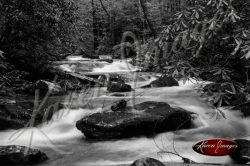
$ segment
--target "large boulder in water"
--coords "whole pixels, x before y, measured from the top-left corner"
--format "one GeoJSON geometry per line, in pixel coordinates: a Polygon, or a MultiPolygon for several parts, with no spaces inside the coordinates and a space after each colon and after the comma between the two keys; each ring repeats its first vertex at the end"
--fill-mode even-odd
{"type": "Polygon", "coordinates": [[[34,164],[42,162],[47,160],[48,158],[45,153],[42,152],[36,149],[32,149],[27,147],[19,146],[11,145],[13,146],[0,146],[0,163],[4,165],[17,165],[30,164],[34,164]]]}
{"type": "Polygon", "coordinates": [[[235,141],[238,145],[238,147],[237,151],[230,155],[230,157],[236,162],[234,163],[241,164],[245,164],[249,162],[250,162],[250,142],[249,140],[245,140],[241,139],[239,140],[235,140],[235,141]]]}
{"type": "Polygon", "coordinates": [[[144,158],[142,159],[137,160],[132,164],[129,166],[165,166],[163,163],[155,159],[151,158],[144,158]]]}
{"type": "Polygon", "coordinates": [[[163,76],[156,80],[150,83],[151,84],[143,87],[142,88],[158,87],[168,87],[179,86],[179,83],[172,77],[168,76],[164,75],[166,76],[163,76]]]}
{"type": "Polygon", "coordinates": [[[123,100],[120,100],[119,102],[114,105],[111,106],[111,110],[115,112],[117,111],[124,110],[125,110],[125,109],[127,106],[127,101],[123,100]]]}
{"type": "Polygon", "coordinates": [[[31,109],[27,110],[26,111],[23,107],[12,104],[0,104],[0,130],[9,129],[18,129],[24,127],[28,122],[31,118],[32,111],[31,109]]]}
{"type": "Polygon", "coordinates": [[[76,123],[76,127],[88,138],[93,139],[99,139],[103,140],[108,139],[113,139],[124,138],[143,135],[146,136],[151,136],[157,133],[168,131],[171,131],[179,129],[185,129],[190,128],[191,122],[190,113],[182,109],[171,108],[169,104],[161,102],[143,102],[145,103],[138,104],[133,107],[127,107],[117,112],[111,112],[97,113],[84,118],[80,120],[76,123]]]}
{"type": "MultiPolygon", "coordinates": [[[[47,100],[36,113],[33,113],[34,109],[34,102],[29,100],[9,100],[11,101],[6,100],[6,102],[0,100],[0,130],[9,129],[19,129],[25,127],[32,127],[37,125],[41,123],[49,121],[52,117],[54,113],[61,109],[63,107],[60,103],[61,98],[55,98],[57,99],[48,98],[48,102],[47,100]],[[30,122],[35,122],[31,125],[30,122]]],[[[39,101],[39,104],[41,104],[41,101],[39,101]]]]}
{"type": "Polygon", "coordinates": [[[107,90],[110,92],[128,92],[132,91],[132,90],[131,86],[121,82],[110,82],[108,85],[107,90]]]}

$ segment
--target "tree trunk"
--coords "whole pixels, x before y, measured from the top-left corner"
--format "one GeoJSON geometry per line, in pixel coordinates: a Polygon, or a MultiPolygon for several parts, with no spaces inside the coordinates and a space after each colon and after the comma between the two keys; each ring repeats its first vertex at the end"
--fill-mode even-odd
{"type": "Polygon", "coordinates": [[[163,5],[163,1],[162,0],[158,0],[159,8],[160,15],[161,21],[161,25],[163,25],[164,21],[164,14],[163,5]]]}
{"type": "Polygon", "coordinates": [[[93,24],[93,29],[94,43],[94,51],[96,51],[99,45],[98,36],[99,36],[98,31],[98,20],[96,14],[96,8],[94,0],[92,0],[92,10],[93,24]]]}
{"type": "Polygon", "coordinates": [[[151,32],[155,39],[156,35],[156,31],[155,31],[153,26],[151,22],[148,18],[148,12],[146,7],[145,2],[144,0],[139,0],[142,10],[144,17],[148,25],[151,32]]]}
{"type": "Polygon", "coordinates": [[[113,14],[110,14],[104,5],[102,1],[103,0],[99,0],[102,7],[108,18],[109,29],[110,33],[111,41],[110,39],[110,44],[112,47],[115,43],[115,33],[114,29],[115,17],[113,14]]]}
{"type": "Polygon", "coordinates": [[[115,42],[115,26],[114,28],[115,20],[115,16],[111,16],[110,19],[110,26],[111,40],[111,44],[113,47],[116,43],[115,42]]]}

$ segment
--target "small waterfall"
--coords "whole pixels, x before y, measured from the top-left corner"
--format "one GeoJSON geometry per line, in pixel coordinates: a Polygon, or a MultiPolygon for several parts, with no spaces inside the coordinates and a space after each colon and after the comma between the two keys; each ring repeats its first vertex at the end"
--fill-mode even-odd
{"type": "Polygon", "coordinates": [[[125,72],[129,73],[131,72],[135,72],[139,70],[138,68],[132,65],[128,62],[126,60],[122,60],[120,61],[116,61],[111,64],[105,66],[100,68],[97,68],[93,69],[93,73],[97,72],[98,73],[116,73],[125,72]]]}

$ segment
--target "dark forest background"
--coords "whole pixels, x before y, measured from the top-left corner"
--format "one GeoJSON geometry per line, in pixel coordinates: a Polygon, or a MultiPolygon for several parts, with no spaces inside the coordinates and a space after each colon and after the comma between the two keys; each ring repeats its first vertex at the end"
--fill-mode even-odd
{"type": "Polygon", "coordinates": [[[90,58],[95,58],[99,55],[110,55],[116,58],[126,57],[139,61],[143,60],[145,65],[141,64],[145,71],[159,72],[170,75],[184,82],[191,78],[202,79],[213,83],[203,89],[203,93],[208,96],[208,100],[218,107],[225,105],[238,105],[246,102],[250,89],[249,71],[250,65],[249,61],[250,55],[250,4],[249,0],[136,0],[130,1],[124,0],[11,0],[0,0],[0,96],[16,95],[20,87],[24,88],[41,77],[46,76],[45,72],[51,62],[62,60],[69,55],[79,55],[90,58]],[[138,49],[138,42],[141,48],[138,49]]]}

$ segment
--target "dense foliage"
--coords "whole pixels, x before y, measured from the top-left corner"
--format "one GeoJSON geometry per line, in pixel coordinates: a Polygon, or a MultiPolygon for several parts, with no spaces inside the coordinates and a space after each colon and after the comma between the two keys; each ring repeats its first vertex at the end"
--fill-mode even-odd
{"type": "MultiPolygon", "coordinates": [[[[175,2],[164,0],[140,0],[136,1],[118,0],[114,1],[106,0],[42,0],[38,1],[34,0],[23,1],[19,0],[0,0],[0,55],[1,59],[0,64],[1,71],[10,71],[5,66],[11,66],[34,73],[38,73],[48,61],[60,59],[69,54],[82,55],[90,57],[94,55],[111,54],[118,58],[123,54],[128,57],[135,56],[139,53],[144,57],[143,63],[148,62],[145,66],[148,70],[160,71],[179,79],[186,81],[191,78],[201,78],[214,83],[203,88],[204,94],[215,106],[230,105],[236,105],[245,102],[250,90],[249,72],[250,44],[250,2],[246,0],[188,0],[175,2]],[[128,37],[123,40],[123,34],[128,31],[133,34],[138,42],[132,37],[128,37]],[[137,43],[141,43],[141,49],[138,53],[137,43]]],[[[6,72],[2,72],[1,80],[5,78],[6,72]]]]}
{"type": "Polygon", "coordinates": [[[183,11],[176,13],[175,17],[169,25],[164,30],[158,39],[154,50],[159,50],[152,53],[157,52],[159,53],[153,55],[161,67],[161,69],[175,77],[181,78],[185,81],[192,77],[200,77],[215,83],[211,86],[206,86],[205,91],[210,100],[214,104],[218,106],[234,104],[240,104],[246,100],[244,96],[249,92],[249,74],[248,70],[249,66],[250,50],[250,34],[249,30],[250,24],[249,18],[250,12],[250,2],[243,0],[189,0],[187,3],[187,7],[183,11]],[[242,100],[235,102],[235,99],[240,99],[242,100]]]}
{"type": "Polygon", "coordinates": [[[75,13],[76,7],[71,0],[31,0],[24,1],[20,0],[0,0],[0,49],[6,53],[6,58],[8,61],[25,70],[30,71],[40,70],[43,64],[49,60],[55,60],[58,56],[69,52],[75,47],[72,39],[73,27],[76,18],[75,13]]]}
{"type": "Polygon", "coordinates": [[[29,88],[29,87],[33,84],[25,79],[27,77],[28,73],[23,71],[17,70],[13,64],[6,62],[5,53],[0,50],[0,96],[7,96],[12,97],[17,95],[18,94],[25,94],[29,88]]]}
{"type": "MultiPolygon", "coordinates": [[[[115,51],[120,48],[120,46],[122,39],[123,33],[129,31],[136,35],[137,39],[141,41],[145,44],[151,38],[157,35],[162,29],[163,22],[162,20],[165,16],[161,11],[162,4],[160,0],[141,0],[135,1],[119,0],[115,1],[105,0],[93,0],[93,5],[91,10],[95,10],[95,14],[93,17],[93,29],[99,29],[95,32],[94,30],[93,34],[95,38],[95,50],[96,54],[108,54],[112,53],[116,55],[120,51],[115,51]]],[[[128,38],[122,42],[127,42],[134,43],[134,39],[128,38]]],[[[126,43],[122,43],[126,45],[126,49],[131,49],[131,45],[126,43]]]]}

